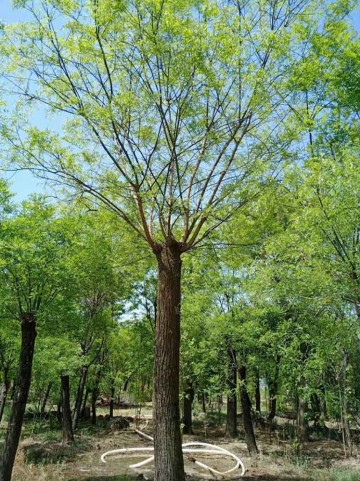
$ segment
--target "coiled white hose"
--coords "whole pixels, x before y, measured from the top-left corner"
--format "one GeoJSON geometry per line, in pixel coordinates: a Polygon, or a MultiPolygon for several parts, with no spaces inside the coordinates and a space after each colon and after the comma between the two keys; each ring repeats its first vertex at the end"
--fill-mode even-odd
{"type": "MultiPolygon", "coordinates": [[[[188,454],[216,454],[226,456],[231,458],[235,461],[235,465],[227,471],[219,471],[202,462],[195,460],[194,463],[200,467],[208,470],[214,474],[223,475],[229,474],[241,468],[241,476],[245,475],[245,468],[243,463],[239,457],[224,448],[206,443],[200,442],[190,442],[182,445],[183,453],[188,454]]],[[[136,453],[144,453],[148,458],[138,463],[128,466],[131,468],[140,468],[154,460],[154,454],[149,454],[154,451],[153,445],[148,447],[126,448],[112,450],[104,453],[101,457],[102,462],[106,463],[105,458],[110,455],[119,454],[138,452],[136,453]]],[[[140,431],[135,430],[138,434],[147,439],[153,441],[153,438],[140,431]]]]}

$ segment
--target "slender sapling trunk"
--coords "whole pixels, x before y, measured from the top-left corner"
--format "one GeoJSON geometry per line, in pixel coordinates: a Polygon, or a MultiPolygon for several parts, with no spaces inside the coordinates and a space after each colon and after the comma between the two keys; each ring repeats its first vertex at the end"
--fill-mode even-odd
{"type": "Polygon", "coordinates": [[[226,432],[226,436],[234,439],[237,435],[237,370],[236,353],[233,348],[228,347],[228,356],[229,362],[228,366],[227,387],[228,390],[227,401],[226,432]]]}
{"type": "Polygon", "coordinates": [[[52,382],[49,382],[45,394],[43,398],[40,410],[40,413],[43,415],[45,412],[47,403],[51,390],[52,386],[52,382]]]}
{"type": "Polygon", "coordinates": [[[243,421],[245,433],[245,440],[249,454],[253,455],[258,453],[258,450],[256,442],[255,437],[251,412],[251,401],[247,390],[246,373],[246,368],[243,364],[238,370],[240,383],[240,396],[242,408],[243,421]]]}
{"type": "Polygon", "coordinates": [[[258,369],[256,370],[255,383],[255,411],[260,414],[261,414],[261,400],[260,381],[260,374],[258,369]]]}
{"type": "Polygon", "coordinates": [[[74,436],[73,432],[71,415],[70,400],[70,390],[69,375],[61,375],[61,384],[62,406],[62,440],[63,444],[71,444],[74,440],[74,436]]]}
{"type": "Polygon", "coordinates": [[[111,420],[114,416],[114,404],[115,390],[114,381],[112,381],[111,386],[111,391],[110,396],[111,396],[110,400],[109,413],[111,420]]]}

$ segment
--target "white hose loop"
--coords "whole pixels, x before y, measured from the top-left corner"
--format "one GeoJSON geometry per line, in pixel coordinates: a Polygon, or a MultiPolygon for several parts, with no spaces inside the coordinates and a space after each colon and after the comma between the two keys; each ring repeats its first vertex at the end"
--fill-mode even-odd
{"type": "Polygon", "coordinates": [[[135,428],[135,432],[140,435],[140,436],[153,442],[154,440],[154,438],[149,435],[147,435],[147,434],[140,431],[136,429],[135,428]]]}
{"type": "Polygon", "coordinates": [[[121,454],[133,452],[143,452],[152,451],[155,449],[152,447],[138,447],[136,448],[122,448],[109,451],[105,452],[101,457],[101,461],[105,463],[106,463],[105,458],[110,455],[119,454],[121,454]]]}
{"type": "MultiPolygon", "coordinates": [[[[214,454],[223,455],[232,458],[236,463],[233,467],[226,471],[219,471],[202,462],[195,460],[194,463],[201,468],[208,470],[214,474],[223,475],[230,474],[241,467],[241,476],[245,475],[245,468],[243,463],[240,458],[231,452],[219,446],[201,442],[190,442],[182,445],[184,455],[185,454],[214,454]],[[208,449],[202,449],[202,447],[206,448],[208,449]]],[[[138,453],[142,455],[148,456],[148,458],[141,462],[128,466],[131,468],[139,468],[144,466],[154,460],[154,455],[152,454],[154,450],[153,445],[148,447],[128,448],[117,449],[105,452],[101,457],[102,462],[106,463],[105,458],[110,455],[129,453],[138,453]]],[[[153,441],[152,437],[140,431],[135,430],[139,435],[149,440],[153,441]]]]}
{"type": "Polygon", "coordinates": [[[236,465],[230,469],[226,471],[221,472],[205,464],[195,460],[195,464],[199,465],[199,466],[209,470],[213,473],[221,475],[229,474],[234,471],[241,467],[242,472],[241,472],[240,476],[243,476],[245,473],[245,468],[243,463],[239,457],[227,450],[216,445],[211,445],[207,443],[197,442],[193,442],[189,443],[182,444],[184,454],[185,453],[195,453],[218,454],[222,454],[226,456],[231,457],[236,463],[236,465]],[[189,446],[203,446],[211,449],[185,449],[189,446]]]}

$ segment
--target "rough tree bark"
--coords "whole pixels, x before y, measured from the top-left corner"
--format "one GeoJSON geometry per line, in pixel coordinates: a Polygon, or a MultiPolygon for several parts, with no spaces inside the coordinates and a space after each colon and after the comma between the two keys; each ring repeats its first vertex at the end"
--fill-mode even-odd
{"type": "Polygon", "coordinates": [[[88,366],[83,366],[82,365],[80,378],[77,392],[75,404],[72,416],[72,423],[73,429],[75,432],[77,425],[81,410],[84,392],[87,377],[88,371],[88,366]]]}
{"type": "Polygon", "coordinates": [[[192,407],[195,393],[192,382],[188,381],[184,392],[183,405],[183,434],[193,434],[192,425],[192,407]]]}
{"type": "Polygon", "coordinates": [[[61,384],[62,406],[62,440],[63,444],[71,444],[74,440],[74,436],[73,432],[72,423],[70,403],[70,390],[69,375],[61,375],[61,384]]]}
{"type": "Polygon", "coordinates": [[[155,252],[157,257],[158,267],[158,293],[157,297],[158,303],[156,326],[154,366],[154,413],[155,481],[184,481],[184,469],[180,428],[179,389],[179,366],[180,332],[181,272],[181,245],[173,239],[169,239],[164,245],[156,246],[155,252]]]}
{"type": "Polygon", "coordinates": [[[237,367],[236,354],[234,350],[230,347],[227,349],[229,358],[227,382],[228,393],[227,398],[227,406],[226,429],[226,436],[234,439],[237,435],[237,367]]]}
{"type": "Polygon", "coordinates": [[[253,455],[258,453],[258,450],[255,438],[251,413],[251,401],[247,391],[246,372],[246,367],[242,364],[238,369],[239,378],[240,382],[240,396],[242,408],[242,412],[244,428],[245,432],[245,440],[249,454],[253,455]]]}
{"type": "Polygon", "coordinates": [[[34,351],[36,335],[36,321],[35,314],[26,312],[21,314],[21,346],[18,378],[13,400],[8,428],[5,440],[4,448],[2,456],[0,460],[0,481],[10,481],[11,477],[17,449],[20,437],[27,400],[30,387],[34,351]]]}

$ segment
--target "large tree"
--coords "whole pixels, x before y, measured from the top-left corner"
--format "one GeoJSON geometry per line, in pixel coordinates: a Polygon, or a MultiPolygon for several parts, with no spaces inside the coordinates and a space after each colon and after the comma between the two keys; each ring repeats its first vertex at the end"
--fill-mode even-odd
{"type": "MultiPolygon", "coordinates": [[[[47,178],[70,186],[80,195],[91,194],[93,201],[104,204],[130,225],[149,245],[157,259],[158,278],[155,362],[154,366],[155,466],[155,481],[182,481],[184,473],[179,424],[179,368],[181,276],[181,255],[198,245],[262,188],[268,175],[274,173],[284,153],[280,146],[289,143],[280,126],[287,112],[285,77],[309,46],[308,37],[319,31],[319,15],[324,16],[324,4],[302,0],[270,1],[126,0],[22,0],[15,3],[27,9],[32,19],[29,23],[5,27],[2,43],[8,82],[28,101],[61,115],[46,128],[4,125],[3,132],[10,141],[15,153],[12,160],[47,178]]],[[[331,9],[332,18],[343,15],[348,5],[340,1],[337,10],[331,9]]]]}

